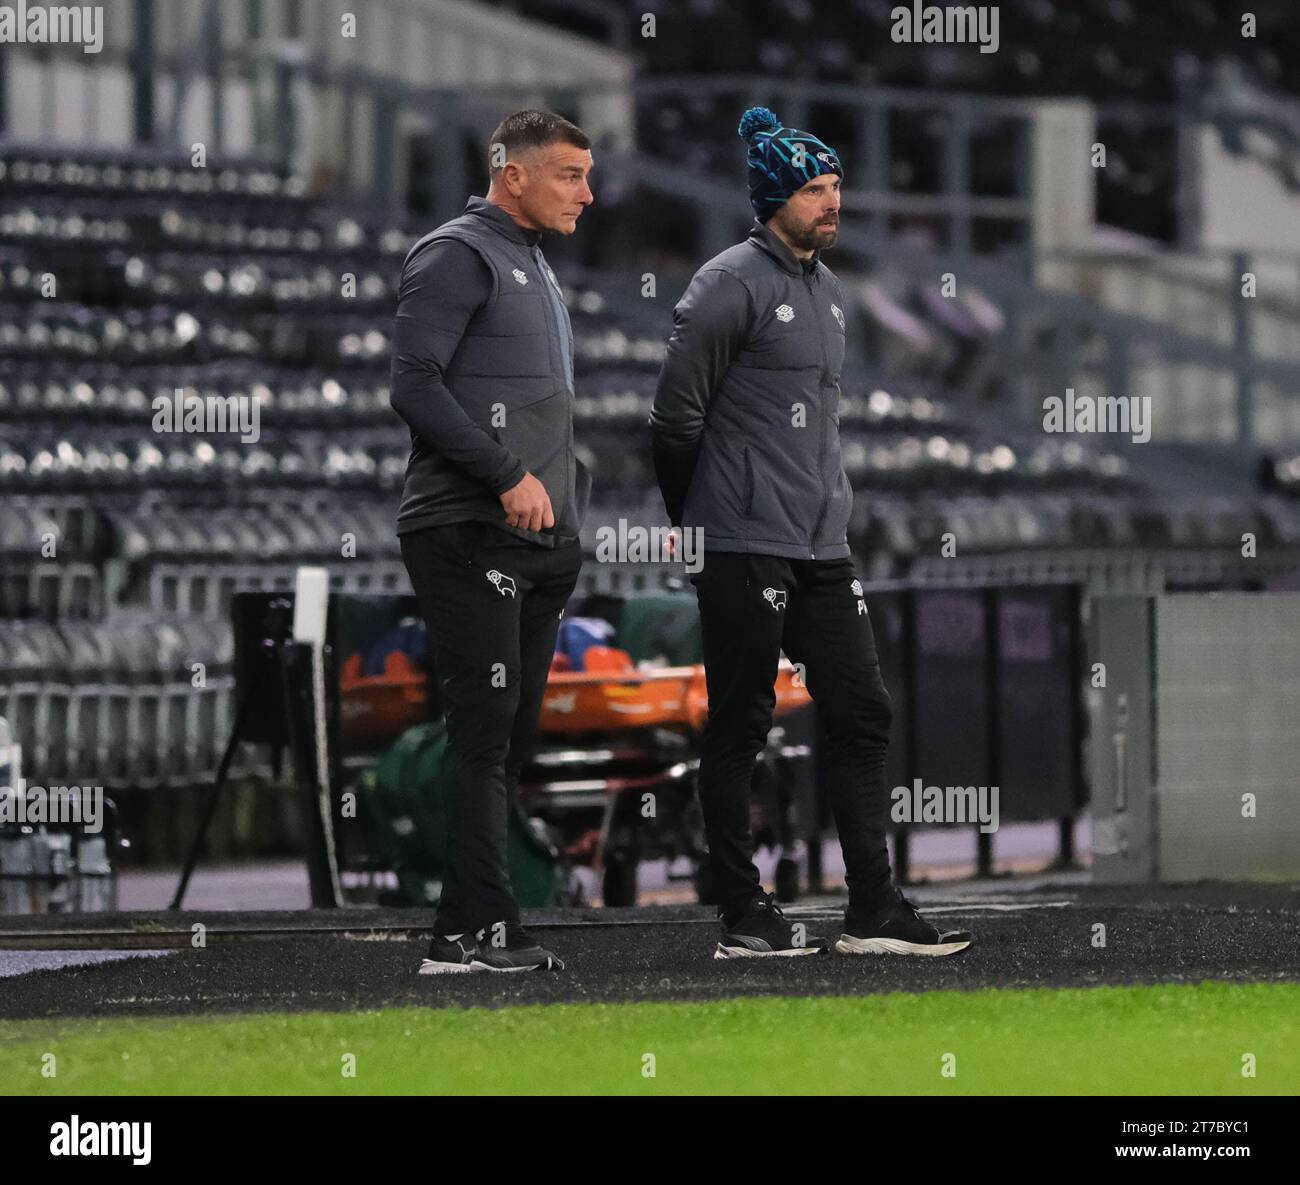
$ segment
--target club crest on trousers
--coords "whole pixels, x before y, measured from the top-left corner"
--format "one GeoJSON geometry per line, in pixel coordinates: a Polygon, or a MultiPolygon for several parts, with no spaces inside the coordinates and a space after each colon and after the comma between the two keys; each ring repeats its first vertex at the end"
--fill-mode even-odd
{"type": "Polygon", "coordinates": [[[508,596],[514,598],[516,594],[516,587],[514,579],[493,568],[485,573],[486,577],[496,588],[502,597],[508,596]]]}

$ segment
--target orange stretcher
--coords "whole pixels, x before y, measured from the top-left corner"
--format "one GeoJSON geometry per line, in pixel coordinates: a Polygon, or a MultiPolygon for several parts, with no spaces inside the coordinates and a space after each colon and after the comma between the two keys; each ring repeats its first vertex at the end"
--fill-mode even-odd
{"type": "MultiPolygon", "coordinates": [[[[540,732],[555,735],[622,732],[654,726],[693,734],[702,731],[707,715],[707,691],[703,664],[637,670],[624,651],[592,646],[587,652],[584,672],[565,671],[557,661],[551,669],[540,715],[540,732]]],[[[409,728],[427,721],[426,674],[399,650],[386,656],[384,674],[363,677],[360,653],[347,658],[340,672],[340,710],[343,741],[368,746],[394,740],[409,728]]],[[[778,717],[811,702],[790,661],[781,658],[774,687],[778,717]]]]}
{"type": "Polygon", "coordinates": [[[345,660],[340,671],[340,728],[343,742],[347,745],[367,747],[394,742],[410,728],[428,721],[427,676],[405,652],[395,651],[385,656],[385,670],[381,675],[363,676],[363,656],[357,652],[345,660]]]}
{"type": "MultiPolygon", "coordinates": [[[[637,670],[628,659],[623,670],[600,669],[604,664],[595,646],[586,652],[586,670],[579,672],[551,669],[540,715],[540,731],[554,735],[622,732],[638,728],[659,727],[691,733],[701,733],[707,718],[707,694],[704,664],[637,670]]],[[[775,684],[776,700],[775,716],[780,716],[811,702],[790,661],[781,659],[775,684]]],[[[611,654],[627,657],[619,650],[611,654]]]]}

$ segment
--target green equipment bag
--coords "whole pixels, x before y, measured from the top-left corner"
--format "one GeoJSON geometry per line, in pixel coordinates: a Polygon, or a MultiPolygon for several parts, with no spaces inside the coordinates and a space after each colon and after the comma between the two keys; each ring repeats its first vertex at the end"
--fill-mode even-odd
{"type": "Polygon", "coordinates": [[[703,662],[701,628],[697,599],[693,592],[667,592],[629,597],[622,607],[615,644],[627,652],[634,662],[662,657],[675,667],[703,662]]]}
{"type": "MultiPolygon", "coordinates": [[[[366,816],[409,904],[434,907],[439,899],[446,866],[448,835],[447,787],[444,775],[447,734],[442,719],[408,729],[360,782],[366,816]]],[[[558,901],[565,877],[555,849],[541,831],[517,806],[512,807],[508,830],[508,855],[514,896],[521,907],[541,907],[558,901]]]]}

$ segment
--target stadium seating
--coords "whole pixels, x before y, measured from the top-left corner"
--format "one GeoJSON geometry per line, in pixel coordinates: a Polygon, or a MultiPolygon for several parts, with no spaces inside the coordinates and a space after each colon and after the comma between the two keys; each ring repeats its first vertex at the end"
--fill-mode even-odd
{"type": "MultiPolygon", "coordinates": [[[[326,564],[337,590],[406,588],[393,522],[410,442],[387,402],[391,319],[401,258],[421,230],[309,198],[299,183],[258,166],[124,165],[112,158],[41,152],[0,159],[0,497],[0,708],[39,768],[116,785],[173,785],[202,780],[215,767],[231,718],[230,596],[240,589],[290,589],[296,565],[326,564]],[[155,415],[178,392],[257,415],[255,440],[230,430],[155,431],[155,415]]],[[[998,311],[974,292],[958,306],[882,282],[872,307],[879,373],[846,373],[840,419],[845,467],[858,494],[850,537],[866,576],[902,577],[951,530],[967,556],[1093,548],[1180,547],[1230,542],[1258,512],[1247,503],[1205,499],[1168,510],[1122,454],[1004,426],[978,410],[981,344],[998,329],[998,311]]],[[[662,523],[646,427],[668,328],[663,304],[633,311],[613,298],[609,278],[574,266],[562,274],[574,325],[578,391],[574,414],[580,453],[596,478],[584,540],[619,518],[662,523]]],[[[1263,530],[1296,538],[1293,458],[1263,530]]]]}
{"type": "MultiPolygon", "coordinates": [[[[1013,97],[1083,97],[1097,103],[1099,138],[1108,145],[1107,169],[1097,178],[1100,221],[1169,242],[1177,235],[1176,143],[1173,114],[1188,61],[1217,62],[1226,42],[1246,75],[1273,92],[1300,96],[1300,42],[1287,0],[1268,0],[1248,6],[1258,23],[1255,37],[1242,37],[1243,10],[1202,0],[1140,5],[1133,0],[1016,0],[999,5],[998,52],[986,54],[956,46],[896,44],[893,39],[895,0],[650,0],[637,10],[656,17],[654,40],[632,38],[647,77],[751,75],[758,71],[771,80],[954,91],[1013,97]],[[674,36],[674,30],[690,27],[691,37],[674,36]]],[[[738,112],[752,101],[764,101],[747,77],[733,92],[649,90],[638,103],[638,140],[647,151],[687,168],[740,177],[741,158],[734,131],[738,112]]],[[[938,129],[930,112],[900,113],[891,120],[892,186],[924,192],[938,191],[937,154],[928,150],[938,129]]],[[[1014,146],[991,119],[969,164],[975,193],[1007,194],[1012,175],[1014,146]]],[[[616,41],[625,32],[551,0],[493,0],[587,37],[616,41]]],[[[829,143],[856,145],[858,124],[850,104],[815,103],[809,122],[829,143]]]]}

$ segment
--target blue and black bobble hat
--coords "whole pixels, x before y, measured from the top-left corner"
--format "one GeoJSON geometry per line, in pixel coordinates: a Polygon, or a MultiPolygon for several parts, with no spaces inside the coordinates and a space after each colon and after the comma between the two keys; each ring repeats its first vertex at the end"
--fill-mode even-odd
{"type": "Polygon", "coordinates": [[[816,136],[796,129],[783,127],[774,112],[764,106],[746,109],[739,123],[738,133],[748,144],[748,180],[751,204],[759,221],[764,223],[803,185],[822,174],[833,173],[843,178],[843,169],[837,153],[816,136]]]}

